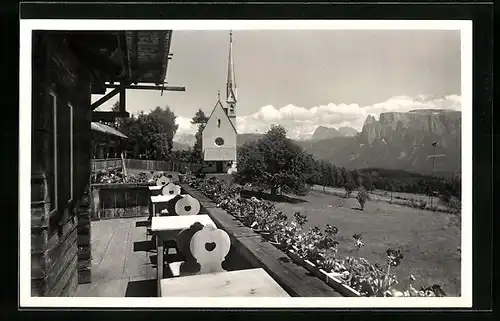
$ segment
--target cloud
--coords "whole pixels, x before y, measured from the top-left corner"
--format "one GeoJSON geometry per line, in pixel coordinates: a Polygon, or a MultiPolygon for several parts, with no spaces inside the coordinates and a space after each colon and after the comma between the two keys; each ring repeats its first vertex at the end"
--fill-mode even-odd
{"type": "Polygon", "coordinates": [[[350,126],[360,131],[367,116],[372,115],[378,119],[381,113],[390,112],[407,112],[414,109],[436,109],[457,110],[461,110],[461,101],[460,96],[455,95],[451,95],[441,98],[435,98],[424,95],[419,95],[414,98],[406,96],[396,96],[382,102],[367,106],[361,106],[357,104],[336,104],[332,103],[325,105],[315,106],[309,109],[292,105],[288,105],[278,108],[268,105],[263,107],[255,113],[250,115],[237,117],[237,130],[241,133],[262,133],[268,130],[271,124],[279,124],[284,126],[288,131],[290,137],[295,138],[306,138],[312,134],[318,126],[325,126],[338,128],[344,126],[350,126]]]}
{"type": "MultiPolygon", "coordinates": [[[[385,101],[367,106],[361,106],[357,104],[337,104],[333,103],[306,108],[290,104],[279,108],[269,105],[263,106],[255,113],[244,116],[238,116],[236,120],[236,126],[239,133],[265,133],[273,123],[284,126],[287,130],[290,138],[309,138],[318,126],[335,127],[349,126],[360,131],[367,116],[372,115],[378,119],[381,113],[390,112],[406,112],[416,109],[432,109],[461,110],[461,96],[453,95],[437,98],[422,94],[415,97],[401,96],[395,96],[385,101]]],[[[196,130],[196,125],[192,125],[189,118],[177,117],[177,123],[179,124],[178,135],[187,134],[194,134],[196,130]]]]}

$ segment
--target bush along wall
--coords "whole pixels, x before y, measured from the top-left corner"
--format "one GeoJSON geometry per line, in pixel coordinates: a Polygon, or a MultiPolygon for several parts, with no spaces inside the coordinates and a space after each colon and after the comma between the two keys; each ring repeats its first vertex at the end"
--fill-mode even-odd
{"type": "MultiPolygon", "coordinates": [[[[414,277],[409,275],[410,281],[407,289],[397,289],[398,280],[393,270],[398,267],[403,257],[401,250],[389,248],[385,254],[385,265],[373,264],[365,259],[352,255],[341,259],[337,257],[339,242],[335,240],[338,230],[335,226],[327,225],[322,229],[315,227],[305,230],[304,225],[307,221],[307,216],[299,212],[294,213],[294,218],[291,222],[283,212],[275,208],[273,203],[255,198],[241,198],[242,187],[234,184],[228,185],[218,180],[213,177],[209,179],[188,176],[184,179],[188,185],[196,189],[215,202],[217,206],[223,209],[247,226],[252,228],[274,245],[296,260],[301,261],[304,267],[328,282],[332,280],[339,283],[346,288],[348,294],[343,295],[379,297],[425,297],[446,296],[440,285],[423,285],[417,290],[413,285],[414,277]]],[[[358,250],[363,246],[361,234],[353,234],[353,240],[358,250]]]]}

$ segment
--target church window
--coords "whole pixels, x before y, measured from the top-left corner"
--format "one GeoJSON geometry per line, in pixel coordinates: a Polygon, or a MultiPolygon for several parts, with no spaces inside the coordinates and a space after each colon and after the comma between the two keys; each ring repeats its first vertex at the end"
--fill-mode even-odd
{"type": "Polygon", "coordinates": [[[215,144],[218,146],[222,146],[224,143],[224,139],[221,137],[217,137],[215,140],[215,144]]]}
{"type": "Polygon", "coordinates": [[[221,125],[221,121],[219,118],[218,120],[218,127],[219,129],[221,125]]]}

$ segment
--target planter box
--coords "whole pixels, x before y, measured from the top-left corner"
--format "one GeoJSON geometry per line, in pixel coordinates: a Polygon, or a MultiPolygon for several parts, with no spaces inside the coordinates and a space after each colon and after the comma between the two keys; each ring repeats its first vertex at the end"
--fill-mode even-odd
{"type": "Polygon", "coordinates": [[[305,268],[312,274],[320,279],[326,283],[344,296],[351,297],[361,297],[360,293],[347,285],[338,278],[338,273],[329,273],[320,268],[313,263],[308,260],[304,259],[298,255],[295,248],[294,250],[287,251],[288,256],[294,261],[305,268]]]}
{"type": "Polygon", "coordinates": [[[339,278],[337,277],[339,273],[329,273],[323,270],[324,269],[319,269],[319,273],[321,274],[321,278],[328,284],[345,296],[352,297],[360,297],[361,295],[360,293],[347,285],[339,278]]]}
{"type": "Polygon", "coordinates": [[[92,220],[109,219],[114,218],[147,216],[149,213],[148,209],[150,194],[147,185],[141,184],[91,184],[91,205],[90,207],[92,220]]]}

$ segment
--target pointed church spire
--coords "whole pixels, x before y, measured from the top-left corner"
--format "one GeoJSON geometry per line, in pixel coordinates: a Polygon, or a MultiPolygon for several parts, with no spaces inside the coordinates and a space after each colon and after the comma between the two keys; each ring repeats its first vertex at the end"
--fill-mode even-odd
{"type": "Polygon", "coordinates": [[[227,83],[226,100],[228,111],[228,117],[235,117],[235,106],[237,102],[236,84],[235,80],[234,65],[233,52],[232,47],[233,43],[232,34],[232,29],[229,34],[229,51],[228,64],[227,83]]]}

